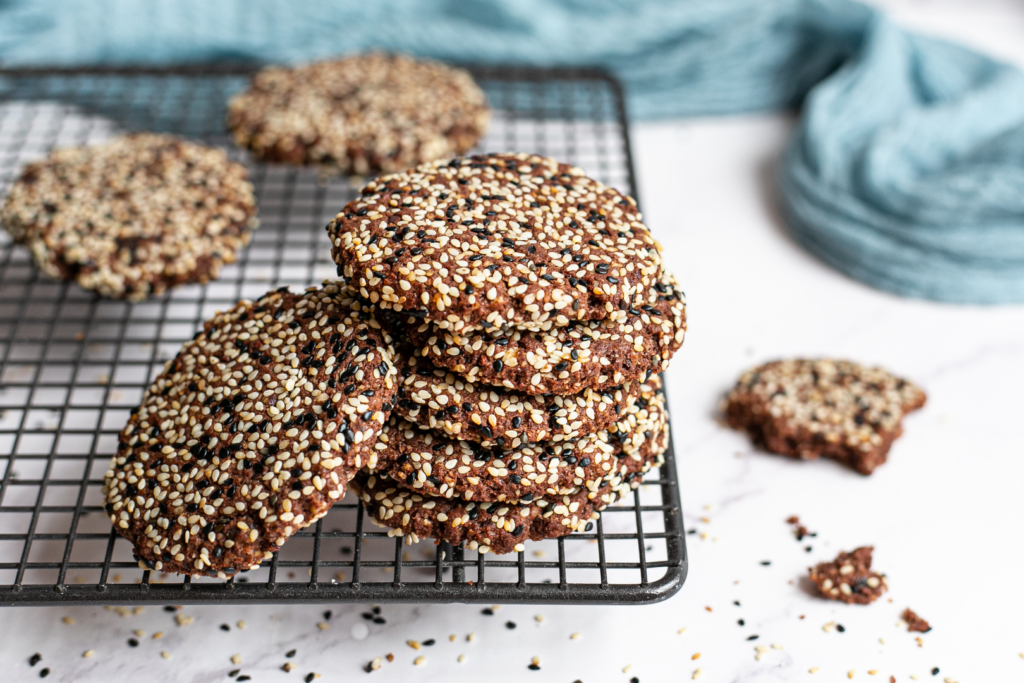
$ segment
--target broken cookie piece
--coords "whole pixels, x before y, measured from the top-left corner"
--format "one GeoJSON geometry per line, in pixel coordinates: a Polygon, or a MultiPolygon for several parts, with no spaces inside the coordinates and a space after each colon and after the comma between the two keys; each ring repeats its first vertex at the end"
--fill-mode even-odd
{"type": "Polygon", "coordinates": [[[824,359],[812,360],[796,359],[771,362],[746,372],[725,399],[724,411],[728,424],[735,429],[745,430],[759,447],[778,454],[805,459],[833,458],[866,475],[885,462],[892,442],[902,434],[901,421],[904,415],[923,406],[927,397],[920,388],[879,368],[867,368],[848,361],[824,359]]]}
{"type": "Polygon", "coordinates": [[[907,630],[910,632],[916,632],[925,633],[930,631],[931,627],[928,622],[919,616],[908,607],[904,611],[901,616],[901,618],[907,625],[907,630]]]}
{"type": "Polygon", "coordinates": [[[856,549],[849,553],[841,552],[834,561],[821,563],[809,570],[810,578],[817,586],[824,597],[848,603],[869,604],[882,595],[887,589],[885,576],[871,570],[873,547],[869,546],[856,549]]]}

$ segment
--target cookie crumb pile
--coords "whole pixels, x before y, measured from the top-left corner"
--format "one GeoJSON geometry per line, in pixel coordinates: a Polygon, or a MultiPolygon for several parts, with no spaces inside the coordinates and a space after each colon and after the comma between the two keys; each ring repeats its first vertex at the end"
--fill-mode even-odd
{"type": "Polygon", "coordinates": [[[52,152],[46,159],[28,165],[14,183],[0,215],[3,225],[15,241],[27,245],[38,267],[49,276],[72,281],[103,296],[138,301],[184,283],[204,283],[216,278],[223,264],[234,262],[257,224],[254,194],[245,167],[228,159],[226,152],[172,136],[145,133],[122,136],[100,146],[67,148],[52,152]]]}
{"type": "Polygon", "coordinates": [[[632,199],[586,176],[581,169],[529,154],[492,154],[432,163],[374,180],[328,226],[339,273],[406,345],[400,351],[403,357],[394,413],[380,436],[368,469],[351,482],[375,522],[411,543],[424,537],[448,541],[484,553],[523,552],[525,540],[551,538],[590,528],[602,509],[639,485],[645,471],[659,464],[668,445],[668,422],[659,374],[682,344],[686,327],[684,296],[662,265],[660,245],[652,238],[632,199]]]}
{"type": "Polygon", "coordinates": [[[867,476],[885,462],[892,442],[902,434],[901,422],[904,415],[922,407],[927,399],[920,387],[878,368],[869,368],[848,361],[824,359],[815,360],[797,359],[771,362],[744,373],[725,400],[724,413],[730,426],[747,432],[758,446],[779,454],[805,459],[832,458],[867,476]]]}
{"type": "Polygon", "coordinates": [[[468,152],[484,132],[490,115],[485,96],[468,72],[433,61],[416,59],[407,56],[371,53],[294,67],[270,66],[254,76],[250,89],[233,97],[228,105],[227,122],[237,144],[252,150],[259,159],[296,164],[314,164],[356,174],[397,171],[427,161],[468,152]]]}

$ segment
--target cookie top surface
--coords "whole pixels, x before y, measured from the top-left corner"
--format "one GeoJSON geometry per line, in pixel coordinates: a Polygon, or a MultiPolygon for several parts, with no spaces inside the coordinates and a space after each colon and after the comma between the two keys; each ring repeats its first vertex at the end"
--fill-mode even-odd
{"type": "Polygon", "coordinates": [[[4,226],[15,240],[28,246],[39,268],[52,277],[71,280],[106,297],[140,300],[179,284],[208,281],[217,276],[222,265],[236,260],[238,250],[249,242],[257,210],[245,167],[229,160],[224,151],[163,134],[135,134],[120,137],[100,146],[54,150],[46,159],[28,165],[13,186],[0,215],[4,226]]]}
{"type": "Polygon", "coordinates": [[[382,431],[368,464],[371,469],[386,472],[389,477],[405,487],[433,496],[496,501],[530,501],[533,497],[571,494],[582,488],[596,491],[599,487],[628,485],[643,468],[664,453],[668,445],[668,419],[659,377],[642,386],[641,395],[625,414],[609,429],[569,441],[526,444],[507,450],[485,448],[474,442],[456,440],[416,429],[410,423],[392,418],[382,431]]]}
{"type": "Polygon", "coordinates": [[[483,331],[460,333],[405,319],[408,334],[418,353],[431,362],[460,374],[468,381],[503,387],[526,394],[575,394],[587,389],[602,390],[633,381],[643,381],[648,374],[665,371],[672,356],[682,345],[686,330],[686,300],[670,273],[664,272],[658,281],[634,304],[616,310],[605,320],[581,322],[544,331],[503,330],[492,333],[483,331]]]}
{"type": "Polygon", "coordinates": [[[873,547],[860,547],[849,553],[841,552],[834,561],[821,563],[809,570],[810,577],[825,597],[847,603],[868,604],[880,597],[887,589],[887,583],[884,575],[871,570],[873,547]]]}
{"type": "Polygon", "coordinates": [[[536,329],[565,326],[573,321],[603,319],[613,314],[622,302],[632,302],[638,292],[646,293],[661,274],[661,248],[643,223],[634,200],[584,175],[582,170],[549,158],[524,154],[491,154],[422,165],[412,170],[375,179],[328,225],[335,260],[364,297],[382,308],[420,316],[445,329],[457,331],[513,326],[536,329]]]}
{"type": "Polygon", "coordinates": [[[911,382],[894,376],[883,369],[865,367],[848,361],[825,359],[796,359],[770,362],[744,373],[726,398],[727,410],[744,422],[772,423],[774,431],[787,435],[798,441],[807,441],[811,447],[816,443],[834,444],[869,453],[886,444],[900,429],[900,422],[904,415],[923,406],[926,399],[924,392],[911,382]]]}
{"type": "Polygon", "coordinates": [[[225,575],[260,564],[291,535],[321,517],[344,493],[346,484],[367,459],[391,407],[397,379],[390,339],[372,316],[335,283],[297,294],[281,289],[217,315],[164,367],[121,433],[118,450],[104,481],[106,509],[118,532],[133,542],[137,559],[148,568],[177,573],[225,575]]]}
{"type": "Polygon", "coordinates": [[[394,414],[417,425],[420,429],[440,432],[449,437],[479,442],[483,447],[514,448],[523,443],[546,441],[558,442],[575,439],[605,429],[614,424],[640,393],[641,384],[635,381],[600,391],[587,388],[576,395],[529,395],[499,387],[471,383],[450,371],[436,367],[421,357],[403,357],[399,366],[400,381],[394,414]]]}
{"type": "Polygon", "coordinates": [[[274,65],[255,74],[250,89],[233,97],[228,104],[227,122],[237,144],[250,149],[261,159],[297,164],[316,164],[335,167],[344,172],[362,174],[402,170],[423,162],[460,155],[469,150],[483,133],[490,116],[485,96],[468,72],[432,61],[374,52],[290,68],[274,65]]]}

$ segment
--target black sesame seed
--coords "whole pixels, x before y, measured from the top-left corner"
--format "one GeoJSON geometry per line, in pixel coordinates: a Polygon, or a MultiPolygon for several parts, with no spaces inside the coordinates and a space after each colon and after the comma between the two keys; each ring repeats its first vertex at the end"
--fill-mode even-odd
{"type": "Polygon", "coordinates": [[[769,561],[762,561],[759,563],[763,566],[770,566],[771,562],[769,561]]]}
{"type": "Polygon", "coordinates": [[[251,680],[251,677],[248,675],[241,675],[236,678],[236,681],[242,682],[251,680]]]}
{"type": "Polygon", "coordinates": [[[741,626],[745,626],[745,621],[744,619],[740,619],[736,622],[741,626]]]}
{"type": "Polygon", "coordinates": [[[844,626],[840,624],[837,624],[836,627],[837,631],[841,633],[845,632],[845,630],[846,630],[844,626]]]}
{"type": "MultiPolygon", "coordinates": [[[[495,614],[494,613],[493,609],[489,608],[485,608],[481,610],[481,614],[488,616],[492,616],[495,614]]],[[[476,511],[476,508],[474,508],[474,511],[476,511]]]]}
{"type": "Polygon", "coordinates": [[[127,644],[131,647],[136,647],[139,645],[139,641],[135,638],[132,638],[128,639],[127,644]]]}
{"type": "Polygon", "coordinates": [[[517,626],[515,622],[511,621],[506,621],[505,625],[507,629],[512,630],[516,628],[517,626]]]}
{"type": "Polygon", "coordinates": [[[30,667],[34,667],[38,662],[42,660],[42,657],[40,653],[35,653],[28,660],[30,667]]]}
{"type": "Polygon", "coordinates": [[[534,663],[530,663],[527,668],[534,671],[538,671],[540,670],[540,666],[539,665],[534,663]]]}
{"type": "Polygon", "coordinates": [[[225,623],[220,625],[220,630],[225,631],[225,632],[230,631],[230,626],[225,623]]]}
{"type": "Polygon", "coordinates": [[[378,617],[380,616],[373,618],[373,622],[376,624],[385,624],[387,623],[385,618],[383,617],[378,617]]]}
{"type": "Polygon", "coordinates": [[[44,668],[40,670],[39,675],[40,678],[44,678],[48,676],[50,673],[50,669],[48,668],[44,668]]]}
{"type": "Polygon", "coordinates": [[[294,649],[287,651],[285,655],[287,658],[291,658],[296,655],[297,651],[296,649],[294,649]]]}
{"type": "Polygon", "coordinates": [[[305,677],[304,679],[305,683],[312,683],[312,682],[316,677],[315,673],[308,673],[305,677]]]}
{"type": "Polygon", "coordinates": [[[240,672],[240,669],[235,669],[228,672],[229,677],[233,677],[237,676],[240,672]]]}
{"type": "Polygon", "coordinates": [[[432,646],[436,643],[435,639],[428,639],[424,641],[422,641],[421,645],[426,646],[432,646]]]}
{"type": "Polygon", "coordinates": [[[759,635],[755,635],[748,636],[746,640],[749,641],[757,640],[759,637],[759,635]]]}

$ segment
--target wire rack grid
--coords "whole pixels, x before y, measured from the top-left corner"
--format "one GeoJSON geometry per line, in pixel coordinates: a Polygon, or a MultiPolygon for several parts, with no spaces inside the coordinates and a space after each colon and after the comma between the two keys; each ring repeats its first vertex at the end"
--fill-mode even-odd
{"type": "MultiPolygon", "coordinates": [[[[203,322],[215,312],[284,284],[298,290],[335,275],[324,225],[356,192],[358,181],[301,168],[256,163],[232,145],[223,124],[227,97],[245,87],[253,67],[221,66],[166,69],[0,70],[0,195],[13,182],[22,166],[57,147],[97,142],[123,131],[147,130],[177,133],[223,147],[251,169],[262,224],[248,249],[210,285],[184,287],[137,305],[103,299],[72,285],[38,275],[27,251],[0,234],[0,605],[38,605],[55,603],[138,604],[341,602],[637,603],[659,601],[677,592],[688,568],[672,446],[661,469],[652,471],[632,498],[605,511],[592,531],[530,545],[517,555],[496,557],[427,542],[410,547],[370,524],[352,494],[315,525],[294,537],[268,563],[227,581],[145,572],[133,561],[129,543],[115,534],[102,508],[101,483],[120,431],[151,380],[203,322]]],[[[596,178],[636,196],[622,91],[616,81],[595,70],[471,69],[489,96],[495,115],[481,150],[537,152],[580,165],[596,178]]]]}

